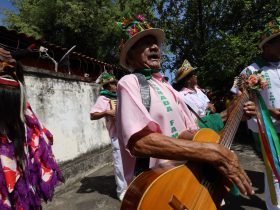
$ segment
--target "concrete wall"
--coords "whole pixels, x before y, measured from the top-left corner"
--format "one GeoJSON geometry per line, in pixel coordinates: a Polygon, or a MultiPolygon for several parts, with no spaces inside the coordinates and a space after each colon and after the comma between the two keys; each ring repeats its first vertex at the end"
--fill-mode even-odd
{"type": "MultiPolygon", "coordinates": [[[[32,73],[28,73],[25,77],[28,101],[29,101],[33,110],[44,125],[51,131],[54,136],[54,142],[53,151],[56,158],[59,163],[72,160],[85,154],[95,150],[99,150],[109,145],[110,141],[104,119],[95,121],[91,121],[89,116],[90,108],[96,100],[99,90],[99,86],[93,83],[88,83],[67,78],[62,78],[45,75],[40,75],[32,73]]],[[[40,70],[36,69],[37,73],[40,70]]]]}

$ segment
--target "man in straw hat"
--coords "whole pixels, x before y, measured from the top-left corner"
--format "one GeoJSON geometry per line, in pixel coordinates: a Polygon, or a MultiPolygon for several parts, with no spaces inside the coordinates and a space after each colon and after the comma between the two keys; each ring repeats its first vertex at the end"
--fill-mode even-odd
{"type": "Polygon", "coordinates": [[[240,165],[236,154],[221,145],[212,143],[201,143],[190,141],[198,127],[189,110],[177,91],[175,90],[165,81],[160,73],[161,64],[160,45],[164,40],[165,34],[161,29],[153,28],[146,22],[143,16],[139,15],[135,17],[126,18],[119,24],[126,36],[127,40],[121,45],[120,58],[120,63],[124,68],[128,69],[132,72],[136,72],[145,76],[148,84],[148,91],[150,95],[150,106],[147,108],[142,101],[144,98],[140,90],[142,89],[137,76],[134,74],[124,76],[118,83],[117,91],[118,95],[118,114],[117,123],[118,135],[120,143],[126,179],[129,184],[132,180],[134,175],[135,161],[135,157],[150,157],[149,162],[149,167],[155,167],[169,160],[195,160],[210,163],[220,172],[226,177],[237,185],[240,191],[244,194],[253,194],[250,180],[240,165]]]}
{"type": "Polygon", "coordinates": [[[0,48],[0,209],[10,210],[15,209],[42,209],[42,199],[47,202],[52,199],[54,192],[54,187],[60,182],[64,180],[52,152],[53,136],[41,123],[37,118],[30,106],[25,100],[25,91],[22,68],[19,65],[12,57],[10,52],[0,48]]]}
{"type": "Polygon", "coordinates": [[[119,200],[122,200],[126,190],[127,186],[126,181],[124,177],[122,161],[120,151],[119,142],[117,137],[117,133],[115,123],[117,94],[116,93],[117,81],[114,75],[106,72],[103,72],[97,80],[97,81],[102,87],[100,92],[100,96],[98,97],[96,102],[91,109],[90,116],[91,120],[97,120],[105,117],[106,121],[106,126],[108,130],[111,141],[113,157],[114,167],[115,180],[117,185],[117,189],[116,189],[119,200]]]}
{"type": "MultiPolygon", "coordinates": [[[[262,55],[254,61],[255,62],[245,68],[240,74],[246,74],[246,72],[260,72],[265,78],[268,82],[268,88],[261,90],[260,93],[263,98],[272,118],[271,118],[278,136],[280,137],[280,75],[280,17],[278,17],[266,24],[260,40],[259,47],[262,51],[262,55]]],[[[280,209],[280,193],[279,182],[274,178],[270,185],[268,182],[270,179],[265,178],[265,194],[266,204],[268,209],[280,209]],[[267,187],[273,185],[272,182],[274,182],[275,190],[267,187]],[[272,196],[276,191],[277,196],[276,196],[272,196]],[[274,201],[271,200],[272,197],[275,197],[274,201]],[[276,197],[277,197],[277,203],[276,201],[276,197]],[[271,190],[275,191],[274,193],[271,190]]],[[[248,127],[252,132],[256,147],[257,152],[261,153],[261,143],[259,138],[257,121],[255,117],[247,121],[248,127]]],[[[238,94],[239,90],[237,87],[233,87],[232,91],[238,94]]],[[[267,173],[272,173],[267,171],[265,174],[267,177],[267,173]]]]}
{"type": "Polygon", "coordinates": [[[186,103],[191,106],[192,109],[201,116],[205,116],[207,111],[215,114],[216,110],[214,106],[210,101],[209,99],[198,86],[197,77],[195,70],[196,68],[192,67],[188,60],[185,59],[182,65],[178,70],[176,73],[174,81],[172,85],[178,91],[182,91],[182,94],[186,103]]]}
{"type": "MultiPolygon", "coordinates": [[[[197,77],[195,71],[196,68],[192,67],[188,60],[185,59],[182,65],[178,70],[172,85],[181,95],[188,107],[197,118],[197,121],[200,128],[206,128],[204,127],[210,128],[218,132],[224,127],[224,123],[227,119],[228,115],[228,110],[225,110],[220,113],[216,113],[215,114],[216,110],[214,106],[210,101],[206,94],[204,94],[202,90],[198,87],[197,77]]],[[[248,106],[253,106],[253,102],[250,101],[245,103],[247,107],[248,106]]]]}

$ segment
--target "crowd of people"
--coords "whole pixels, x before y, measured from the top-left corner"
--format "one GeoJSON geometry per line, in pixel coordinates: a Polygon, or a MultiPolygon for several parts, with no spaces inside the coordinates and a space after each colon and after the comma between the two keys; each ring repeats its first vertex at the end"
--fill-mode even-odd
{"type": "MultiPolygon", "coordinates": [[[[216,108],[199,86],[197,80],[196,69],[186,59],[178,70],[172,86],[161,73],[161,53],[160,48],[165,39],[165,34],[163,30],[151,27],[141,15],[126,18],[118,24],[122,29],[125,39],[122,43],[120,51],[120,64],[132,73],[122,77],[118,82],[113,74],[106,72],[102,73],[96,82],[101,86],[100,94],[90,112],[90,120],[105,118],[107,127],[111,141],[118,200],[125,200],[128,187],[138,174],[148,169],[175,162],[184,163],[189,160],[212,165],[218,172],[237,187],[243,195],[253,195],[252,183],[240,164],[237,155],[224,145],[217,143],[191,141],[201,128],[210,128],[218,132],[222,130],[229,117],[232,107],[228,106],[226,110],[216,114],[216,108]]],[[[0,208],[5,210],[16,209],[42,209],[41,200],[49,201],[52,197],[55,187],[63,178],[52,152],[53,136],[39,121],[26,99],[23,73],[19,62],[15,61],[9,52],[1,48],[0,53],[0,160],[0,208]]],[[[280,97],[279,93],[280,83],[280,17],[266,25],[259,46],[263,53],[258,60],[244,69],[240,75],[244,74],[249,70],[253,72],[261,72],[268,82],[268,87],[260,91],[268,108],[271,118],[278,136],[280,137],[280,97]]],[[[257,122],[259,109],[257,102],[248,101],[243,104],[244,114],[257,146],[257,151],[262,152],[264,147],[260,141],[257,122]]],[[[268,187],[269,183],[265,177],[266,187],[265,194],[267,209],[280,209],[280,198],[279,179],[273,170],[273,191],[268,187]],[[271,192],[276,192],[276,203],[272,198],[271,192]]],[[[237,98],[245,91],[237,86],[233,86],[232,90],[237,98]]]]}

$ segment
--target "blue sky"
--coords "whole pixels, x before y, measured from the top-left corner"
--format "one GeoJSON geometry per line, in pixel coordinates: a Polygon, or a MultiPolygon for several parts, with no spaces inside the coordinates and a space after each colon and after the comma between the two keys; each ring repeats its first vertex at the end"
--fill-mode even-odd
{"type": "Polygon", "coordinates": [[[2,13],[1,9],[4,8],[12,10],[15,9],[9,0],[0,0],[0,25],[3,25],[3,22],[2,22],[4,15],[2,13]]]}

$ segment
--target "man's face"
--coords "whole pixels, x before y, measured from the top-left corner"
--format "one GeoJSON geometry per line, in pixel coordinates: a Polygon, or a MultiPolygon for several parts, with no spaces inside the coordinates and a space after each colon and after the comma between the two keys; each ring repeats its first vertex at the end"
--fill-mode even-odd
{"type": "Polygon", "coordinates": [[[263,46],[263,50],[265,54],[266,53],[272,61],[280,61],[280,36],[279,36],[275,38],[270,41],[263,46]]]}
{"type": "Polygon", "coordinates": [[[117,86],[116,82],[110,82],[112,83],[108,83],[108,90],[112,92],[116,92],[117,90],[117,86]]]}
{"type": "Polygon", "coordinates": [[[128,51],[127,56],[127,61],[128,65],[134,69],[150,68],[155,69],[159,69],[160,67],[160,48],[156,38],[155,37],[150,35],[151,36],[146,36],[141,39],[128,51]]]}

